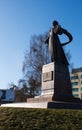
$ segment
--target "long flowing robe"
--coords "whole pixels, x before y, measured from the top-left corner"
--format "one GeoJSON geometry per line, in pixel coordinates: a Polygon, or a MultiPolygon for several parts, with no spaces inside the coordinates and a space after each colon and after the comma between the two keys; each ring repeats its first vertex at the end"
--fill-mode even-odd
{"type": "Polygon", "coordinates": [[[52,28],[50,32],[50,34],[47,40],[46,41],[49,45],[49,49],[51,57],[52,62],[55,61],[55,63],[59,63],[60,64],[61,63],[67,65],[69,65],[68,61],[65,54],[63,48],[61,47],[69,43],[72,39],[72,38],[71,34],[66,31],[66,30],[62,28],[62,33],[60,33],[60,35],[64,33],[65,34],[69,37],[69,41],[67,43],[61,44],[57,33],[54,33],[54,29],[52,28]]]}

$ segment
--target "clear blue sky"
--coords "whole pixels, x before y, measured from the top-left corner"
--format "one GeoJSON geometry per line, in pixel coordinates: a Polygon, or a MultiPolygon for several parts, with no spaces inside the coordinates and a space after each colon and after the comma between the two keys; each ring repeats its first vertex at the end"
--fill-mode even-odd
{"type": "Polygon", "coordinates": [[[13,83],[17,84],[18,80],[22,78],[23,77],[22,68],[24,57],[24,53],[26,49],[29,49],[29,45],[30,37],[35,34],[36,35],[45,33],[52,25],[52,21],[55,20],[59,21],[60,25],[68,30],[73,36],[73,41],[67,46],[67,50],[70,50],[72,57],[71,61],[74,63],[74,67],[76,68],[78,67],[82,67],[82,0],[0,0],[0,89],[7,88],[9,83],[13,82],[13,83]]]}

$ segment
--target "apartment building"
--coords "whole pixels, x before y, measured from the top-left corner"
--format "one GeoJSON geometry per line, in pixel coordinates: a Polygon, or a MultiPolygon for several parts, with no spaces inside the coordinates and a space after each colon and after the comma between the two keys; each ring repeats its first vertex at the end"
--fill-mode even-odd
{"type": "Polygon", "coordinates": [[[82,99],[82,67],[80,68],[72,69],[72,71],[70,75],[72,86],[72,92],[75,98],[76,97],[82,99]]]}
{"type": "Polygon", "coordinates": [[[15,97],[14,92],[14,90],[10,89],[0,89],[0,101],[7,102],[13,102],[15,97]]]}

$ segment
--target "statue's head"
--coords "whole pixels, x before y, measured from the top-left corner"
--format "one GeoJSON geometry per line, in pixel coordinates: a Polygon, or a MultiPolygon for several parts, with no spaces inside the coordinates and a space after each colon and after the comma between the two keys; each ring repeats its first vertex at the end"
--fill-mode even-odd
{"type": "Polygon", "coordinates": [[[54,20],[52,24],[53,24],[53,26],[59,25],[58,24],[58,22],[54,20]]]}

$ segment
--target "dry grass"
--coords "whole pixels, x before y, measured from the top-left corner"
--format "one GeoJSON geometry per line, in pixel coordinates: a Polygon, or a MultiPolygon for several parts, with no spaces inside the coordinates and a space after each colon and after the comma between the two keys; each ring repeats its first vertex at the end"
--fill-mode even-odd
{"type": "Polygon", "coordinates": [[[0,108],[0,130],[82,130],[82,110],[65,110],[49,109],[35,109],[19,108],[0,108]]]}

